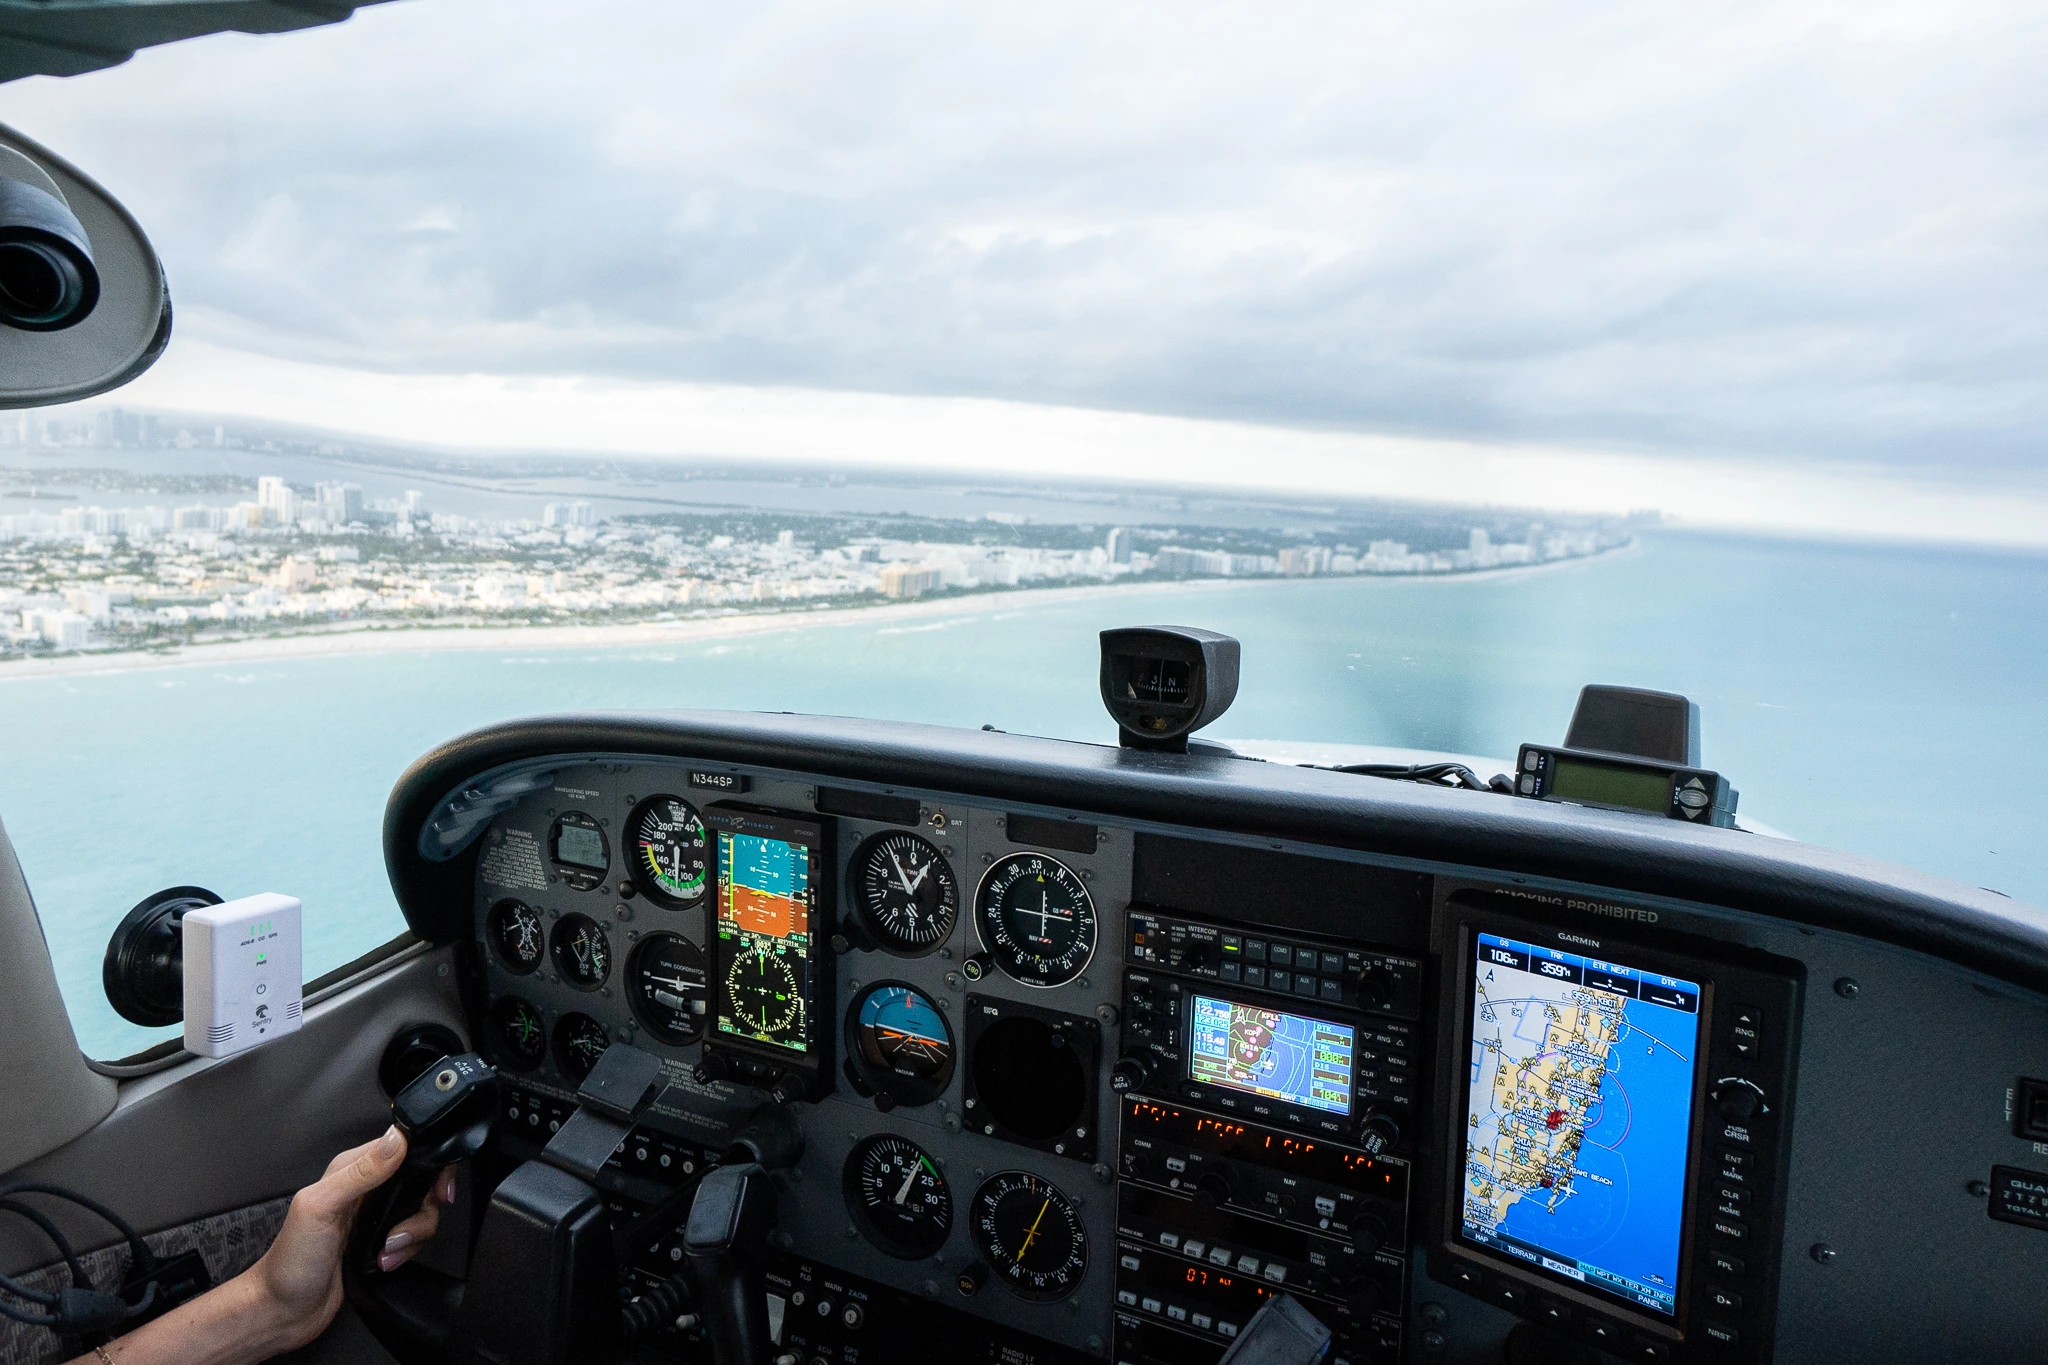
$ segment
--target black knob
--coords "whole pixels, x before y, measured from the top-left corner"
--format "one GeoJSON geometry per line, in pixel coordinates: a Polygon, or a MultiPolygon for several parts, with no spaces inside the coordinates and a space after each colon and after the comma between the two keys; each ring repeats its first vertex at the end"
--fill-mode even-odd
{"type": "Polygon", "coordinates": [[[1400,1129],[1395,1120],[1385,1113],[1374,1111],[1361,1118],[1358,1129],[1358,1145],[1370,1155],[1377,1157],[1391,1150],[1400,1139],[1400,1129]]]}
{"type": "Polygon", "coordinates": [[[712,1082],[729,1078],[731,1071],[730,1064],[726,1058],[717,1054],[707,1052],[693,1070],[694,1077],[699,1084],[708,1084],[712,1082]]]}
{"type": "Polygon", "coordinates": [[[959,1271],[956,1282],[959,1292],[963,1295],[973,1296],[986,1281],[987,1271],[983,1264],[977,1261],[968,1264],[959,1271]]]}
{"type": "Polygon", "coordinates": [[[1369,1277],[1361,1276],[1352,1279],[1346,1287],[1346,1297],[1354,1322],[1362,1323],[1378,1310],[1382,1296],[1382,1289],[1378,1282],[1369,1277]]]}
{"type": "Polygon", "coordinates": [[[1194,1200],[1197,1205],[1206,1209],[1212,1209],[1228,1203],[1235,1189],[1235,1181],[1231,1172],[1226,1168],[1212,1168],[1201,1173],[1194,1182],[1194,1200]]]}
{"type": "Polygon", "coordinates": [[[960,965],[961,975],[970,982],[977,982],[987,976],[989,961],[985,955],[976,954],[963,959],[960,965]]]}
{"type": "Polygon", "coordinates": [[[894,1096],[886,1092],[878,1092],[873,1097],[874,1105],[879,1112],[886,1113],[892,1111],[896,1106],[897,1102],[894,1096]]]}
{"type": "Polygon", "coordinates": [[[1361,1256],[1370,1256],[1388,1240],[1388,1229],[1386,1223],[1379,1217],[1367,1214],[1354,1217],[1350,1226],[1350,1239],[1354,1252],[1361,1256]]]}
{"type": "Polygon", "coordinates": [[[1733,1124],[1745,1124],[1755,1116],[1761,1105],[1761,1097],[1755,1088],[1745,1083],[1732,1082],[1714,1090],[1713,1097],[1718,1112],[1723,1119],[1733,1124]]]}
{"type": "Polygon", "coordinates": [[[1360,1000],[1369,1008],[1386,1009],[1393,1007],[1397,984],[1380,960],[1368,958],[1358,973],[1357,982],[1360,1000]]]}
{"type": "Polygon", "coordinates": [[[1119,1094],[1140,1092],[1151,1078],[1155,1069],[1152,1059],[1144,1054],[1126,1054],[1113,1065],[1110,1078],[1112,1091],[1119,1094]]]}
{"type": "Polygon", "coordinates": [[[804,1097],[805,1087],[801,1078],[791,1073],[784,1073],[776,1079],[769,1092],[771,1100],[778,1104],[788,1104],[804,1097]]]}

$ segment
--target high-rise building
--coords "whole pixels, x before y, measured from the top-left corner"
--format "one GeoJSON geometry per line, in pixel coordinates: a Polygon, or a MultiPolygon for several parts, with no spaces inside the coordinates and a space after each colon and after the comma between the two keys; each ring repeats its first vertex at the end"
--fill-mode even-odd
{"type": "Polygon", "coordinates": [[[1114,563],[1127,564],[1131,562],[1132,542],[1131,533],[1124,527],[1115,527],[1110,530],[1106,539],[1105,548],[1109,560],[1114,563]]]}
{"type": "Polygon", "coordinates": [[[941,585],[941,571],[935,566],[892,563],[882,568],[880,576],[880,585],[883,595],[894,598],[914,598],[941,585]]]}
{"type": "Polygon", "coordinates": [[[266,524],[289,525],[296,520],[297,500],[288,483],[280,476],[261,476],[259,480],[257,505],[261,513],[261,521],[266,524]]]}
{"type": "Polygon", "coordinates": [[[362,488],[352,483],[335,481],[316,484],[316,506],[319,517],[332,525],[343,526],[362,521],[365,508],[362,488]]]}

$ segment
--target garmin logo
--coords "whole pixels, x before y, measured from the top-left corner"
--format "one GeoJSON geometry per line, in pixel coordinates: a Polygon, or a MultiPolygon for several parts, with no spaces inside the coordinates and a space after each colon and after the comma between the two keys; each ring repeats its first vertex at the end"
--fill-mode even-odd
{"type": "Polygon", "coordinates": [[[1559,940],[1597,949],[1604,948],[1599,940],[1589,938],[1566,932],[1560,931],[1557,936],[1559,940]]]}

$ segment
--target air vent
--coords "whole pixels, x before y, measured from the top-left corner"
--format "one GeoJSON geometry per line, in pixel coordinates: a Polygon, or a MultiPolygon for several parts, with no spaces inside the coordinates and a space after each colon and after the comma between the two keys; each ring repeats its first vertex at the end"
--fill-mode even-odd
{"type": "Polygon", "coordinates": [[[295,1021],[301,1019],[303,1008],[301,1000],[293,1000],[287,1006],[285,1011],[287,1019],[295,1021]]]}
{"type": "Polygon", "coordinates": [[[221,1044],[231,1040],[235,1032],[235,1025],[231,1022],[212,1024],[208,1030],[208,1036],[210,1041],[216,1044],[221,1044]]]}

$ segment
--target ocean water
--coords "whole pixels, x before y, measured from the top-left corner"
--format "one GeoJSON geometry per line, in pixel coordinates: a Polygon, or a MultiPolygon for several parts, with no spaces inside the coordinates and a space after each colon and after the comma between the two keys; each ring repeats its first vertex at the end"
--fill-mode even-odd
{"type": "Polygon", "coordinates": [[[2048,820],[2024,792],[2025,775],[2048,756],[2048,556],[1661,533],[1622,553],[1515,576],[1407,581],[1343,579],[1192,584],[1124,599],[965,598],[953,614],[907,621],[819,620],[749,637],[679,646],[399,653],[0,681],[8,760],[0,769],[0,813],[30,881],[82,1045],[97,1056],[120,1056],[165,1035],[119,1021],[101,996],[100,966],[108,933],[130,906],[161,886],[195,882],[228,897],[276,889],[306,902],[309,977],[385,939],[402,927],[382,867],[378,827],[391,784],[414,757],[468,728],[520,715],[590,707],[727,707],[896,718],[1096,740],[1114,738],[1096,695],[1096,630],[1161,620],[1229,631],[1245,644],[1241,694],[1217,735],[1388,744],[1511,757],[1520,741],[1560,741],[1580,684],[1600,681],[1685,692],[1703,705],[1703,757],[1742,790],[1741,812],[1808,841],[1864,852],[2048,905],[2048,820]]]}

